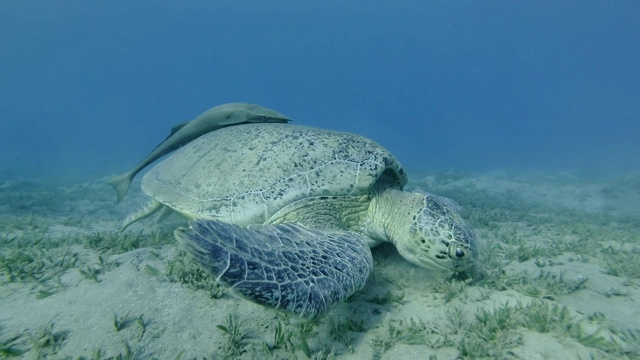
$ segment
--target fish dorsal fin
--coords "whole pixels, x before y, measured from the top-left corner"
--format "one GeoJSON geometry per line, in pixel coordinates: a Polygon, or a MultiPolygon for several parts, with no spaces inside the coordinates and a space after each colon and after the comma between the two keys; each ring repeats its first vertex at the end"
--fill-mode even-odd
{"type": "Polygon", "coordinates": [[[171,130],[170,134],[159,144],[154,148],[154,151],[163,144],[171,137],[176,133],[190,122],[191,121],[186,121],[186,122],[178,124],[172,127],[171,130]]]}
{"type": "Polygon", "coordinates": [[[170,133],[167,137],[167,139],[176,133],[191,121],[187,121],[176,125],[171,128],[171,132],[170,133]]]}

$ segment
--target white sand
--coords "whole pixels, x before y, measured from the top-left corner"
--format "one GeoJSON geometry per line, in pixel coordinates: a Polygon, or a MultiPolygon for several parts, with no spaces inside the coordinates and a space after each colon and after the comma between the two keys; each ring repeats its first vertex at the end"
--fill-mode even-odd
{"type": "MultiPolygon", "coordinates": [[[[138,358],[174,359],[181,354],[183,359],[218,358],[223,354],[228,336],[216,325],[225,325],[230,313],[248,336],[243,342],[241,358],[306,358],[299,339],[300,324],[292,320],[287,328],[295,333],[291,346],[270,351],[263,348],[273,346],[275,324],[283,319],[272,311],[226,294],[220,299],[211,299],[207,293],[147,272],[144,267],[151,266],[163,272],[178,253],[177,244],[162,247],[137,249],[123,254],[104,256],[110,268],[98,276],[99,283],[84,277],[76,267],[66,270],[59,279],[64,289],[42,300],[35,297],[43,287],[33,282],[2,282],[0,288],[0,339],[23,335],[12,344],[25,352],[21,357],[36,359],[38,354],[29,338],[54,322],[54,332],[66,332],[66,338],[56,352],[48,349],[48,358],[91,358],[99,349],[103,359],[126,353],[126,343],[138,358]],[[121,317],[129,314],[132,321],[119,332],[114,327],[114,313],[121,317]],[[145,329],[137,322],[140,315],[145,329]]],[[[405,262],[390,245],[375,249],[376,268],[365,289],[346,303],[339,304],[320,320],[307,337],[310,352],[317,358],[372,359],[424,359],[434,355],[439,359],[455,359],[461,355],[460,339],[466,329],[455,328],[447,319],[447,312],[459,308],[466,324],[472,323],[480,309],[492,310],[508,304],[513,306],[538,301],[566,307],[587,333],[621,342],[615,331],[626,331],[640,337],[640,281],[636,278],[608,275],[599,260],[579,256],[569,251],[545,258],[544,271],[564,278],[571,285],[588,277],[585,287],[569,294],[545,297],[532,296],[516,286],[500,290],[472,282],[468,284],[453,282],[459,290],[449,298],[444,283],[453,281],[405,262]],[[334,334],[331,324],[354,319],[357,330],[334,334]],[[391,334],[395,328],[406,332],[413,320],[419,336],[413,340],[391,334]],[[403,298],[378,305],[371,299],[384,296],[388,291],[403,298]],[[595,312],[597,319],[586,319],[595,312]]],[[[640,216],[640,176],[611,181],[588,181],[564,175],[513,175],[505,173],[489,173],[442,182],[433,177],[418,179],[410,185],[432,191],[472,187],[485,190],[490,195],[518,194],[524,201],[523,207],[543,205],[547,208],[613,216],[614,223],[617,216],[640,216]]],[[[53,192],[67,191],[69,195],[49,216],[48,234],[54,237],[85,236],[106,231],[115,231],[126,214],[144,203],[143,195],[134,189],[122,204],[115,206],[115,194],[102,180],[95,183],[49,189],[53,192]],[[76,223],[62,224],[65,218],[83,218],[82,227],[76,223]]],[[[610,356],[601,348],[582,343],[564,333],[535,331],[522,326],[516,326],[501,333],[502,356],[520,359],[549,359],[606,358],[610,356]]],[[[516,229],[526,244],[549,241],[561,231],[552,224],[540,225],[532,232],[525,223],[497,223],[491,228],[475,228],[486,252],[487,243],[497,242],[499,233],[516,229]]],[[[640,235],[632,234],[624,239],[604,238],[595,240],[629,252],[639,251],[640,235]]],[[[173,217],[168,223],[158,224],[146,219],[130,228],[131,233],[154,230],[168,232],[183,221],[173,217]]],[[[512,260],[505,268],[508,273],[526,272],[534,279],[542,271],[533,258],[522,262],[512,260]]],[[[80,258],[79,264],[97,266],[98,252],[77,244],[70,249],[80,258]]],[[[640,344],[628,336],[621,346],[629,358],[640,358],[640,344]]],[[[30,201],[16,217],[25,220],[31,207],[39,206],[32,196],[25,196],[30,201]]],[[[5,231],[0,246],[8,249],[12,237],[21,231],[5,231]]],[[[1,204],[0,213],[16,216],[16,204],[1,204]]]]}

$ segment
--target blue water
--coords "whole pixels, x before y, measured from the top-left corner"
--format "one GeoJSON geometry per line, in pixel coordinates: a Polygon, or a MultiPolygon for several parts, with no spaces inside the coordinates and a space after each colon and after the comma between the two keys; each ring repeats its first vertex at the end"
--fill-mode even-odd
{"type": "Polygon", "coordinates": [[[183,1],[179,2],[110,0],[102,2],[6,0],[0,6],[0,176],[98,177],[126,171],[165,138],[173,124],[189,120],[216,104],[238,101],[254,102],[286,114],[297,123],[356,132],[371,137],[390,149],[411,172],[447,170],[476,171],[506,169],[572,171],[595,176],[625,173],[640,168],[640,3],[636,1],[499,2],[495,1],[183,1]]]}

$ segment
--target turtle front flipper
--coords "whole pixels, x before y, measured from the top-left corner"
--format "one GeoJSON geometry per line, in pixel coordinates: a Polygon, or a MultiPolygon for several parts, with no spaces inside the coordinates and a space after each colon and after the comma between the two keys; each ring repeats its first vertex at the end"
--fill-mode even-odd
{"type": "Polygon", "coordinates": [[[174,234],[180,244],[221,283],[229,287],[240,296],[259,304],[288,312],[306,318],[312,318],[325,312],[334,304],[345,299],[363,287],[373,264],[371,252],[364,237],[350,232],[323,232],[307,228],[301,225],[289,223],[274,225],[255,225],[244,227],[213,220],[195,220],[190,222],[190,229],[178,228],[174,234]]]}

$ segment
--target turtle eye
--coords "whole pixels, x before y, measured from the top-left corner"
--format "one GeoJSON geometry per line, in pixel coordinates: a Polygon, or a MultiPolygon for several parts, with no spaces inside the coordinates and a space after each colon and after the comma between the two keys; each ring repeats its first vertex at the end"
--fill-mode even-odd
{"type": "Polygon", "coordinates": [[[464,250],[459,247],[457,249],[456,247],[455,254],[457,258],[461,258],[465,256],[465,254],[464,250]]]}

